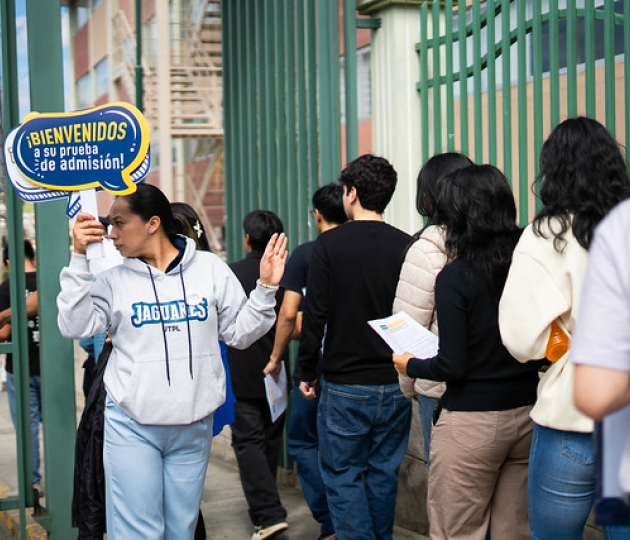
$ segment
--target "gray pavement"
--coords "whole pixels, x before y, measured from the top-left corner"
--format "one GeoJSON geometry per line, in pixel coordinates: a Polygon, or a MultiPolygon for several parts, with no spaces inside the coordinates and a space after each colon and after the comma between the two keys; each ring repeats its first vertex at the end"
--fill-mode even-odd
{"type": "MultiPolygon", "coordinates": [[[[247,512],[247,505],[242,492],[233,451],[230,445],[229,428],[226,428],[213,442],[211,457],[206,478],[201,508],[204,516],[209,539],[249,540],[253,531],[247,512]]],[[[300,490],[295,474],[282,468],[279,478],[280,497],[288,512],[289,531],[277,536],[278,540],[314,540],[319,534],[318,524],[313,520],[300,490]]],[[[10,489],[15,489],[17,482],[15,443],[15,433],[9,417],[7,395],[6,391],[0,391],[0,498],[6,497],[10,489]]],[[[85,355],[77,351],[75,365],[75,379],[77,383],[77,408],[80,415],[83,405],[83,397],[80,390],[82,373],[81,364],[85,355]]],[[[0,512],[0,540],[7,540],[13,537],[8,529],[16,513],[0,512]]],[[[394,534],[394,540],[421,539],[426,537],[408,532],[397,528],[394,534]]],[[[29,527],[28,538],[44,538],[43,531],[36,532],[29,527]]]]}

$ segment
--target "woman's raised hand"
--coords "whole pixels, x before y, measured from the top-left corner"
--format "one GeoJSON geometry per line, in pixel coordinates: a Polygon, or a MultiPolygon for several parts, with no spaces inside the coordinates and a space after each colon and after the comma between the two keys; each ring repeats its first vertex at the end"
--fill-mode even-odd
{"type": "Polygon", "coordinates": [[[268,243],[260,263],[260,282],[264,285],[273,287],[278,286],[283,275],[286,261],[288,256],[287,245],[288,239],[284,233],[279,234],[275,233],[271,238],[268,243]]]}
{"type": "Polygon", "coordinates": [[[104,228],[100,221],[89,214],[85,212],[80,212],[77,216],[74,226],[73,225],[74,252],[78,254],[85,254],[89,243],[98,242],[102,242],[105,232],[104,228]]]}

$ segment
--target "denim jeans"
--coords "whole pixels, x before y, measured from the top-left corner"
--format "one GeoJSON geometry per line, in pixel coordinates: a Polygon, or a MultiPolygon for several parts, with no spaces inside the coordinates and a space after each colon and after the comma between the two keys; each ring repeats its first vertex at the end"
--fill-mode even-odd
{"type": "Polygon", "coordinates": [[[169,540],[192,539],[197,522],[211,445],[213,419],[212,415],[187,425],[147,425],[138,423],[123,412],[111,399],[106,397],[103,459],[105,468],[107,539],[112,540],[169,540]]]}
{"type": "MultiPolygon", "coordinates": [[[[41,378],[38,374],[29,378],[30,425],[31,439],[32,467],[32,483],[41,482],[40,463],[39,428],[42,416],[41,411],[41,378]]],[[[15,429],[16,423],[15,392],[15,384],[13,373],[7,373],[7,390],[11,419],[15,429]]]]}
{"type": "MultiPolygon", "coordinates": [[[[534,540],[556,539],[561,540],[582,540],[584,527],[595,500],[595,466],[593,454],[592,434],[561,431],[548,428],[535,424],[530,456],[528,484],[528,504],[531,533],[534,540]]],[[[606,539],[630,539],[630,527],[604,527],[606,539]]]]}
{"type": "Polygon", "coordinates": [[[288,434],[287,451],[297,464],[297,469],[304,496],[314,519],[321,525],[321,534],[332,534],[334,530],[328,506],[325,487],[320,471],[317,426],[317,411],[319,399],[306,400],[299,390],[299,385],[295,383],[293,393],[288,434]]]}
{"type": "Polygon", "coordinates": [[[430,449],[431,435],[433,423],[433,413],[437,406],[439,399],[418,394],[417,396],[418,400],[418,405],[421,422],[421,426],[423,435],[424,448],[427,465],[428,468],[430,461],[430,449]]]}
{"type": "Polygon", "coordinates": [[[323,380],[318,415],[318,428],[321,469],[333,522],[339,540],[388,540],[392,538],[399,469],[407,448],[411,415],[411,403],[402,393],[398,383],[383,385],[352,385],[331,383],[323,380]]]}

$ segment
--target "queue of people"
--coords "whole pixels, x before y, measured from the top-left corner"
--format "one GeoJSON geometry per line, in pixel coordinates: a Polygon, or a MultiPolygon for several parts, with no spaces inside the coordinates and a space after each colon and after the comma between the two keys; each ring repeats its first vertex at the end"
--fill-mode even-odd
{"type": "MultiPolygon", "coordinates": [[[[418,174],[416,207],[426,224],[414,237],[384,222],[383,215],[397,185],[397,172],[386,159],[366,154],[347,164],[336,183],[321,187],[311,198],[319,238],[296,248],[289,261],[282,221],[272,211],[254,210],[243,219],[246,258],[228,266],[202,243],[198,215],[169,201],[157,187],[140,183],[135,193],[117,198],[110,209],[107,231],[98,217],[80,212],[73,227],[73,252],[69,266],[62,271],[58,323],[63,336],[76,339],[108,335],[108,356],[93,393],[100,398],[102,469],[107,537],[115,540],[207,537],[199,508],[213,434],[228,422],[255,540],[277,537],[290,527],[275,481],[285,418],[270,418],[263,378],[290,369],[286,354],[290,340],[300,341],[293,377],[294,404],[289,413],[288,451],[295,460],[306,501],[320,528],[319,540],[392,539],[399,474],[410,434],[412,399],[417,400],[429,476],[427,504],[431,539],[580,539],[596,496],[597,475],[593,447],[594,421],[630,402],[630,347],[625,315],[630,294],[624,235],[629,217],[630,179],[627,162],[616,140],[595,120],[579,117],[559,123],[543,144],[535,190],[542,204],[531,225],[520,229],[512,190],[501,170],[453,152],[432,156],[418,174]],[[417,359],[411,351],[395,355],[367,323],[402,310],[439,337],[435,356],[417,359]],[[105,239],[112,241],[124,259],[121,264],[94,276],[86,258],[87,245],[105,239]]],[[[630,523],[605,526],[606,539],[630,538],[630,523]]]]}

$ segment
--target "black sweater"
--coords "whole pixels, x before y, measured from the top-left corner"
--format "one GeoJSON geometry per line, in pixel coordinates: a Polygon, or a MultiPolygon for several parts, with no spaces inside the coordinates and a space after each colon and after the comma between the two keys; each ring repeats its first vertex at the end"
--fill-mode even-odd
{"type": "Polygon", "coordinates": [[[471,270],[466,260],[459,260],[445,266],[436,279],[435,296],[439,327],[439,351],[436,357],[424,360],[411,359],[407,366],[407,374],[411,377],[446,382],[446,389],[439,404],[450,411],[483,411],[504,410],[534,404],[536,396],[539,362],[520,363],[512,357],[502,344],[498,323],[498,300],[492,296],[487,281],[471,270]]]}
{"type": "Polygon", "coordinates": [[[334,383],[376,385],[394,383],[398,380],[392,361],[392,351],[368,324],[369,320],[390,316],[405,249],[411,239],[409,235],[380,221],[353,221],[321,234],[315,242],[309,270],[304,308],[302,335],[298,355],[303,381],[315,380],[318,355],[325,332],[323,374],[326,380],[334,383]]]}

